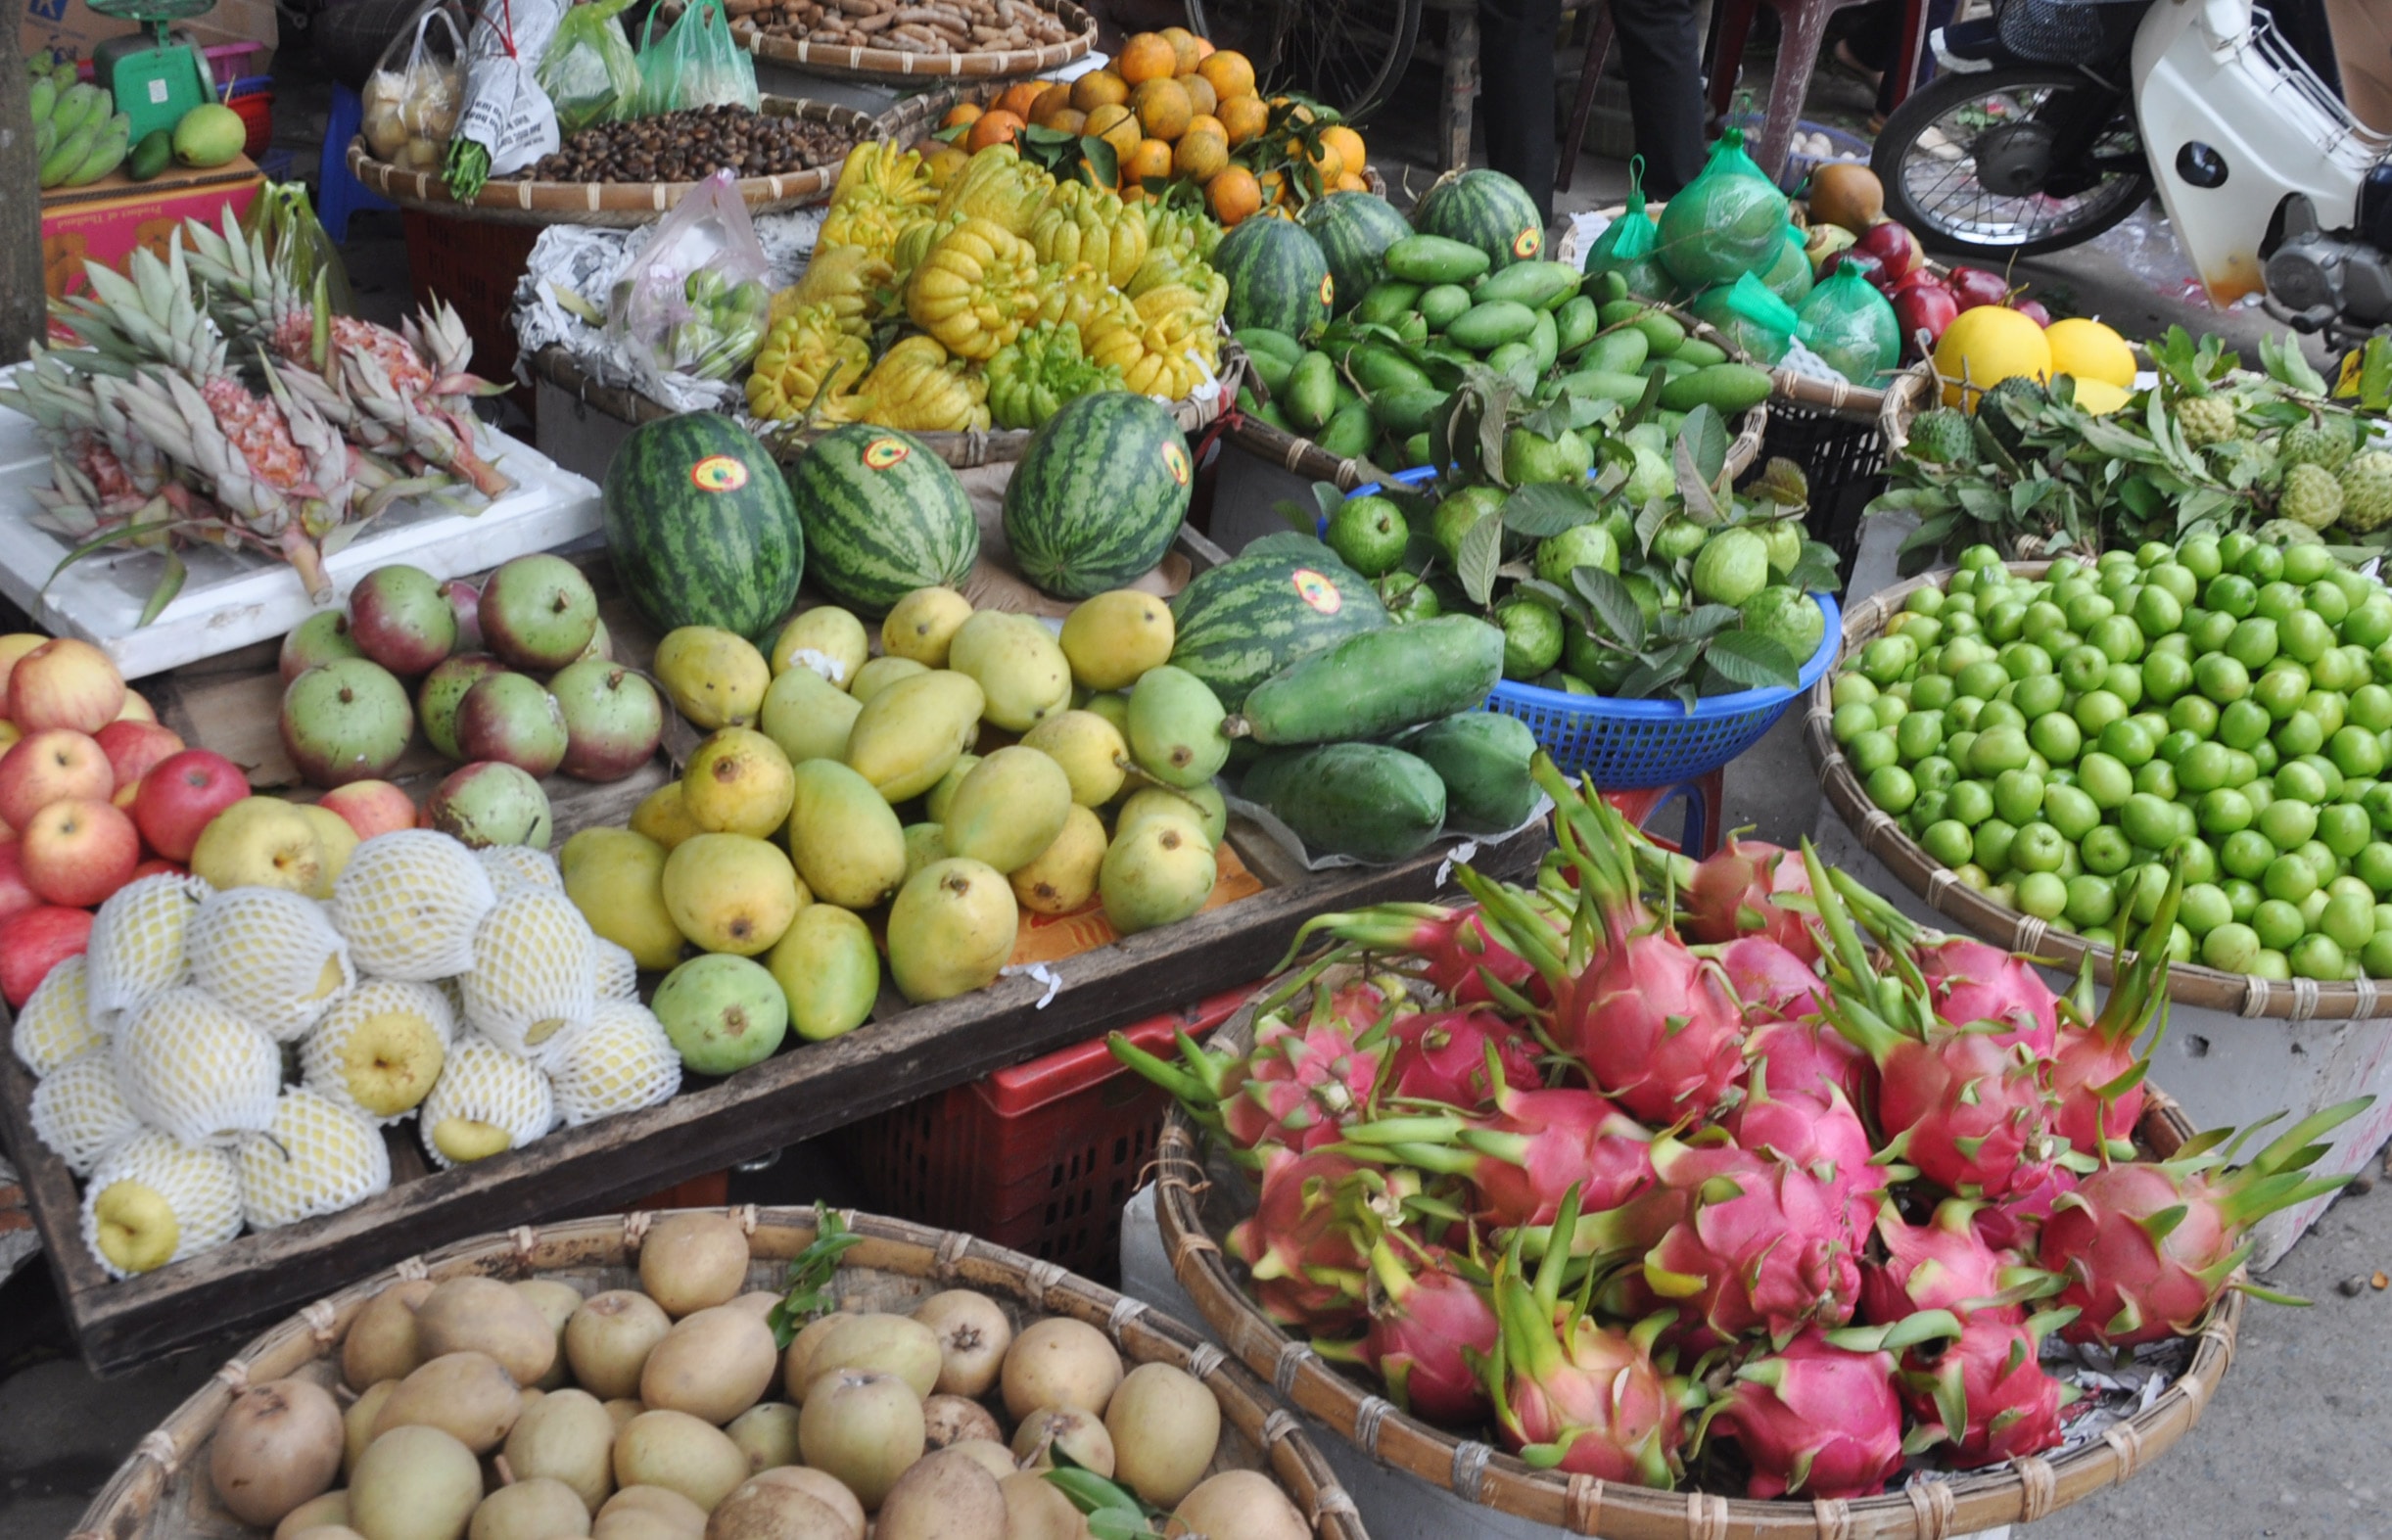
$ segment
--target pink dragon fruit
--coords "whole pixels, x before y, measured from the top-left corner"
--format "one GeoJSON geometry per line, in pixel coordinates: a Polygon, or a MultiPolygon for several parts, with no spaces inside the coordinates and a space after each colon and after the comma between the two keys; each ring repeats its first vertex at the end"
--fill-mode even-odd
{"type": "Polygon", "coordinates": [[[1841,1197],[1853,1239],[1865,1237],[1876,1215],[1885,1186],[1885,1176],[1871,1163],[1874,1152],[1867,1131],[1842,1092],[1830,1084],[1817,1092],[1792,1091],[1780,1093],[1758,1072],[1744,1101],[1731,1111],[1724,1125],[1741,1147],[1802,1169],[1841,1197]]]}
{"type": "Polygon", "coordinates": [[[2077,1152],[2105,1158],[2133,1159],[2132,1138],[2146,1101],[2143,1082],[2150,1063],[2148,1056],[2136,1057],[2135,1045],[2163,1012],[2167,964],[2167,940],[2175,927],[2183,882],[2180,864],[2129,962],[2125,958],[2107,1002],[2096,1017],[2089,1011],[2090,977],[2081,977],[2078,997],[2065,1003],[2053,1056],[2052,1080],[2059,1106],[2056,1128],[2077,1152]]]}
{"type": "Polygon", "coordinates": [[[1772,1090],[1815,1095],[1832,1087],[1857,1109],[1873,1101],[1875,1070],[1867,1056],[1821,1019],[1814,1018],[1766,1022],[1755,1028],[1745,1047],[1753,1078],[1764,1077],[1772,1090]]]}
{"type": "Polygon", "coordinates": [[[1851,1319],[1859,1292],[1858,1239],[1850,1227],[1843,1193],[1799,1167],[1731,1146],[1703,1149],[1662,1135],[1654,1141],[1654,1166],[1662,1185],[1687,1197],[1685,1212],[1642,1258],[1644,1285],[1679,1310],[1687,1346],[1701,1348],[1755,1332],[1783,1343],[1808,1324],[1841,1325],[1851,1319]]]}
{"type": "MultiPolygon", "coordinates": [[[[1422,903],[1391,903],[1354,911],[1317,915],[1300,928],[1282,966],[1286,966],[1318,932],[1373,953],[1406,953],[1424,962],[1420,977],[1458,1005],[1514,1002],[1539,985],[1532,965],[1490,933],[1485,917],[1476,907],[1449,908],[1422,903]]],[[[1567,934],[1568,919],[1533,898],[1529,908],[1542,915],[1550,935],[1567,934]]]]}
{"type": "Polygon", "coordinates": [[[2301,1172],[2324,1150],[2316,1141],[2370,1104],[2363,1097],[2322,1110],[2294,1126],[2240,1168],[2221,1170],[2232,1144],[2205,1136],[2166,1163],[2115,1163],[2086,1177],[2075,1190],[2061,1197],[2042,1228],[2038,1250],[2042,1266],[2069,1279],[2057,1301],[2082,1311],[2062,1336],[2118,1348],[2192,1333],[2251,1249],[2241,1237],[2261,1216],[2338,1190],[2350,1177],[2305,1178],[2301,1172]]]}
{"type": "Polygon", "coordinates": [[[1249,1267],[1258,1303],[1273,1321],[1311,1332],[1337,1333],[1363,1320],[1369,1269],[1367,1242],[1381,1219],[1372,1206],[1402,1195],[1401,1173],[1385,1175],[1334,1152],[1299,1153],[1276,1144],[1263,1149],[1260,1190],[1255,1212],[1228,1233],[1228,1248],[1249,1267]]]}
{"type": "Polygon", "coordinates": [[[1846,876],[1840,887],[1844,897],[1890,949],[1908,954],[1924,981],[1937,1018],[1955,1027],[1991,1021],[1994,1041],[2001,1046],[2024,1045],[2038,1057],[2049,1057],[2056,1043],[2058,999],[2025,957],[1969,938],[1945,936],[1917,924],[1883,898],[1846,876]]]}
{"type": "Polygon", "coordinates": [[[1753,1020],[1800,1020],[1818,1015],[1821,982],[1810,965],[1764,934],[1740,937],[1715,950],[1729,986],[1753,1020]]]}
{"type": "Polygon", "coordinates": [[[1925,1311],[1948,1311],[1963,1320],[1987,1312],[2011,1321],[2024,1321],[2023,1299],[2058,1292],[2059,1279],[2027,1265],[2022,1255],[1991,1245],[1973,1221],[1988,1205],[1969,1199],[1947,1198],[1938,1205],[1928,1225],[1911,1227],[1889,1199],[1877,1218],[1877,1232],[1888,1253],[1887,1261],[1863,1263],[1859,1313],[1866,1321],[1890,1325],[1925,1311]]]}
{"type": "Polygon", "coordinates": [[[1806,914],[1800,909],[1779,904],[1781,897],[1808,898],[1810,890],[1808,874],[1795,853],[1766,842],[1731,836],[1715,854],[1696,864],[1683,899],[1686,934],[1700,943],[1726,943],[1748,934],[1764,935],[1806,963],[1816,958],[1819,951],[1806,914]]]}
{"type": "Polygon", "coordinates": [[[1498,1053],[1505,1083],[1532,1091],[1542,1086],[1533,1041],[1500,1015],[1483,1007],[1400,1016],[1390,1027],[1392,1045],[1382,1094],[1391,1098],[1433,1101],[1475,1111],[1493,1103],[1497,1089],[1486,1070],[1489,1048],[1498,1053]]]}
{"type": "Polygon", "coordinates": [[[1839,1346],[1826,1332],[1809,1328],[1775,1352],[1739,1368],[1727,1389],[1705,1410],[1704,1426],[1716,1420],[1753,1467],[1746,1493],[1756,1500],[1797,1496],[1818,1500],[1848,1499],[1879,1493],[1904,1458],[1901,1406],[1894,1382],[1896,1355],[1882,1349],[1864,1351],[1839,1346]]]}
{"type": "Polygon", "coordinates": [[[2055,1167],[2037,1185],[2011,1193],[1983,1207],[1976,1215],[1973,1224],[1988,1244],[1999,1249],[2031,1254],[2036,1248],[2037,1237],[2059,1199],[2079,1186],[2077,1174],[2064,1167],[2055,1167]]]}
{"type": "Polygon", "coordinates": [[[1492,1114],[1471,1121],[1448,1115],[1397,1117],[1348,1128],[1344,1149],[1369,1152],[1419,1170],[1466,1178],[1477,1193],[1479,1219],[1498,1229],[1550,1225],[1569,1191],[1581,1189],[1585,1208],[1599,1213],[1627,1203],[1654,1185],[1650,1133],[1595,1093],[1574,1087],[1523,1092],[1508,1087],[1493,1044],[1487,1045],[1486,1073],[1495,1086],[1492,1114]]]}
{"type": "Polygon", "coordinates": [[[1901,1376],[1903,1400],[1921,1426],[1938,1435],[1952,1466],[1975,1470],[2057,1447],[2063,1437],[2059,1414],[2079,1393],[2040,1368],[2039,1355],[2041,1338],[2071,1316],[2065,1309],[2018,1321],[1983,1312],[1962,1323],[1956,1340],[1914,1347],[1904,1358],[1901,1376]]]}
{"type": "Polygon", "coordinates": [[[1481,1367],[1494,1353],[1501,1329],[1482,1273],[1442,1248],[1418,1246],[1397,1232],[1373,1243],[1369,1331],[1358,1344],[1314,1342],[1324,1357],[1361,1362],[1379,1372],[1394,1404],[1410,1414],[1439,1425],[1465,1425],[1481,1422],[1491,1410],[1481,1367]],[[1419,1271],[1410,1271],[1390,1240],[1403,1245],[1415,1258],[1419,1271]]]}

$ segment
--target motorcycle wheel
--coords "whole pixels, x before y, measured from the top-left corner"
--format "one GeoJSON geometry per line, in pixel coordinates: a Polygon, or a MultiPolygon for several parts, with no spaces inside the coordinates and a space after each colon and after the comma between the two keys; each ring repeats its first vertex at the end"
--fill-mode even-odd
{"type": "Polygon", "coordinates": [[[2080,245],[2126,219],[2150,195],[2153,183],[2129,102],[2097,84],[2064,67],[2024,66],[1972,73],[1945,73],[1897,109],[1876,140],[1871,163],[1885,190],[1885,213],[1908,226],[1925,246],[1994,262],[2080,245]],[[2054,166],[2051,149],[2078,139],[2083,128],[2062,126],[2099,114],[2091,156],[2080,164],[2054,166]],[[2047,190],[2056,171],[2085,184],[2056,197],[2047,190]]]}

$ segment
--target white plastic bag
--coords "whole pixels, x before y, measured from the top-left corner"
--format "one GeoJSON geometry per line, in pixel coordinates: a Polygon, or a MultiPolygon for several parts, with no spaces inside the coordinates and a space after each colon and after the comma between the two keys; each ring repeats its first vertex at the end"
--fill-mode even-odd
{"type": "Polygon", "coordinates": [[[730,172],[718,170],[683,198],[632,256],[609,292],[608,329],[655,373],[680,372],[707,379],[726,379],[752,357],[761,344],[769,317],[770,294],[764,283],[771,268],[730,172]]]}
{"type": "Polygon", "coordinates": [[[553,105],[536,78],[536,70],[562,20],[566,0],[485,0],[470,28],[465,69],[464,98],[448,162],[448,185],[453,196],[470,201],[488,176],[504,176],[528,166],[561,146],[561,136],[553,105]],[[480,146],[482,167],[460,169],[457,148],[464,145],[480,146]]]}
{"type": "Polygon", "coordinates": [[[464,51],[456,9],[450,0],[427,0],[389,47],[361,92],[361,133],[373,157],[408,170],[438,170],[457,120],[464,80],[462,62],[464,51]]]}

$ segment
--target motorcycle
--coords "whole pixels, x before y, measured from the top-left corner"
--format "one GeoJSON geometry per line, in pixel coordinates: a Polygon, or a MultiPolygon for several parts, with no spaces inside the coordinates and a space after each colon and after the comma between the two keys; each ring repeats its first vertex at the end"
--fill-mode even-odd
{"type": "Polygon", "coordinates": [[[1943,71],[1890,117],[1871,160],[1886,192],[1886,211],[1935,246],[1993,263],[2080,245],[2125,220],[2155,191],[2213,303],[2224,307],[2253,294],[2282,323],[2346,348],[2392,324],[2392,139],[2360,123],[2249,0],[1998,0],[1993,17],[1941,29],[1930,40],[1943,71]]]}

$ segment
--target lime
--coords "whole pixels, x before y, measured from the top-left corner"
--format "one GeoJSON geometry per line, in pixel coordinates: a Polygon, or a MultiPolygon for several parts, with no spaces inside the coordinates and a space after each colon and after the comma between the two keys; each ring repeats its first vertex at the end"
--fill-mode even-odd
{"type": "Polygon", "coordinates": [[[2226,786],[2203,793],[2196,807],[2196,818],[2202,833],[2223,839],[2249,827],[2255,816],[2250,799],[2240,791],[2226,786]]]}
{"type": "Polygon", "coordinates": [[[2104,825],[2088,831],[2080,844],[2080,855],[2087,870],[2103,875],[2113,875],[2125,869],[2132,862],[2132,847],[2126,836],[2114,825],[2104,825]]]}
{"type": "Polygon", "coordinates": [[[1974,831],[1976,859],[1988,871],[1997,873],[2007,868],[2012,844],[2017,833],[2016,826],[1997,817],[1991,817],[1982,821],[1974,831]]]}
{"type": "Polygon", "coordinates": [[[2287,853],[2274,857],[2258,879],[2263,890],[2272,899],[2295,905],[2318,889],[2316,870],[2296,853],[2287,853]]]}
{"type": "Polygon", "coordinates": [[[2339,980],[2344,977],[2346,953],[2331,937],[2322,933],[2314,933],[2304,937],[2288,951],[2287,958],[2294,976],[2320,980],[2339,980]]]}
{"type": "Polygon", "coordinates": [[[2236,571],[2256,584],[2261,584],[2278,579],[2282,572],[2282,554],[2278,548],[2265,543],[2260,543],[2253,546],[2236,564],[2236,571]]]}
{"type": "Polygon", "coordinates": [[[1571,573],[1579,567],[1593,567],[1617,575],[1619,569],[1619,549],[1610,531],[1598,522],[1580,525],[1538,542],[1532,564],[1537,578],[1568,589],[1571,573]]]}
{"type": "Polygon", "coordinates": [[[2040,808],[2043,817],[2069,840],[2080,841],[2100,824],[2100,810],[2081,788],[2071,785],[2045,785],[2040,808]]]}
{"type": "Polygon", "coordinates": [[[2129,796],[2119,810],[2119,827],[2134,845],[2152,851],[2165,850],[2175,839],[2177,832],[2177,808],[2170,801],[2149,793],[2135,792],[2129,796]]]}
{"type": "Polygon", "coordinates": [[[1431,528],[1431,537],[1450,565],[1456,561],[1462,538],[1480,518],[1498,513],[1508,494],[1502,489],[1489,485],[1473,485],[1450,493],[1436,505],[1431,528]]]}
{"type": "Polygon", "coordinates": [[[2282,574],[2284,581],[2301,584],[2308,584],[2323,579],[2336,565],[2329,550],[2321,543],[2285,547],[2283,551],[2282,574]]]}
{"type": "Polygon", "coordinates": [[[1921,845],[1930,857],[1946,867],[1957,867],[1970,862],[1974,855],[1974,842],[1967,824],[1948,817],[1928,826],[1920,837],[1921,845]]]}
{"type": "Polygon", "coordinates": [[[2060,867],[2069,842],[2048,822],[2038,819],[2020,825],[2009,847],[2008,860],[2010,865],[2024,872],[2052,872],[2060,867]]]}
{"type": "MultiPolygon", "coordinates": [[[[2204,695],[2188,694],[2181,696],[2169,705],[2168,720],[2171,727],[2189,731],[2204,739],[2212,737],[2218,727],[2219,706],[2204,695]]],[[[2387,701],[2392,703],[2392,692],[2387,692],[2387,701]]]]}
{"type": "Polygon", "coordinates": [[[2279,797],[2258,814],[2255,825],[2278,851],[2290,850],[2313,837],[2318,826],[2318,810],[2307,802],[2279,797]]]}
{"type": "Polygon", "coordinates": [[[1559,612],[1533,598],[1514,597],[1496,606],[1493,617],[1504,633],[1503,677],[1518,680],[1531,680],[1555,667],[1561,659],[1566,631],[1559,612]]]}
{"type": "Polygon", "coordinates": [[[2196,938],[2204,936],[2221,925],[2231,922],[2231,906],[2224,892],[2214,884],[2204,882],[2187,884],[2181,896],[2180,918],[2196,938]]]}
{"type": "Polygon", "coordinates": [[[2341,632],[2346,642],[2369,649],[2379,646],[2392,638],[2392,597],[2377,591],[2353,607],[2342,622],[2341,632]]]}
{"type": "Polygon", "coordinates": [[[2298,909],[2289,902],[2272,898],[2259,905],[2250,921],[2251,927],[2262,945],[2280,950],[2288,948],[2300,939],[2306,928],[2298,909]]]}
{"type": "Polygon", "coordinates": [[[1866,789],[1872,801],[1887,812],[1899,816],[1908,811],[1918,796],[1915,782],[1909,771],[1897,764],[1885,764],[1870,772],[1866,781],[1866,789]]]}
{"type": "Polygon", "coordinates": [[[2150,794],[2172,802],[2177,801],[2179,789],[2174,767],[2163,759],[2155,758],[2134,769],[2134,791],[2150,794]]]}
{"type": "Polygon", "coordinates": [[[2122,807],[2132,793],[2132,770],[2107,753],[2095,751],[2082,755],[2077,766],[2079,784],[2104,812],[2122,807]]]}
{"type": "Polygon", "coordinates": [[[2209,931],[2202,938],[2200,957],[2205,965],[2228,972],[2248,973],[2261,948],[2260,938],[2250,925],[2229,921],[2209,931]]]}
{"type": "MultiPolygon", "coordinates": [[[[1910,681],[1912,706],[1917,709],[1930,710],[1941,709],[1950,704],[1956,694],[1951,680],[1939,673],[1922,673],[1910,681]]],[[[2387,700],[2392,700],[2392,692],[2387,692],[2387,700]]]]}
{"type": "Polygon", "coordinates": [[[2238,660],[2219,651],[2202,656],[2194,665],[2194,683],[2204,697],[2216,705],[2223,707],[2244,698],[2251,688],[2251,677],[2247,667],[2238,660]]]}
{"type": "Polygon", "coordinates": [[[1950,759],[1941,754],[1930,754],[1909,767],[1923,793],[1947,791],[1958,779],[1958,769],[1950,759]]]}
{"type": "Polygon", "coordinates": [[[2308,610],[2315,613],[2330,627],[2342,625],[2351,607],[2351,601],[2340,587],[2329,582],[2318,582],[2310,584],[2303,592],[2303,600],[2308,610]]]}
{"type": "Polygon", "coordinates": [[[1411,535],[1400,509],[1390,500],[1375,494],[1347,498],[1331,518],[1326,533],[1327,543],[1351,569],[1367,578],[1377,578],[1394,569],[1402,559],[1411,535]]]}
{"type": "Polygon", "coordinates": [[[2218,739],[2231,749],[2251,751],[2266,741],[2273,720],[2266,709],[2253,700],[2246,698],[2231,701],[2222,712],[2217,731],[2218,739]]]}
{"type": "Polygon", "coordinates": [[[2324,729],[2317,717],[2304,710],[2296,710],[2286,717],[2271,737],[2281,756],[2295,758],[2314,753],[2324,743],[2324,729]]]}

